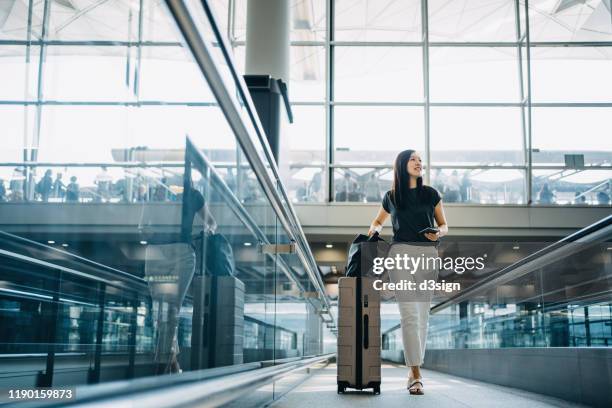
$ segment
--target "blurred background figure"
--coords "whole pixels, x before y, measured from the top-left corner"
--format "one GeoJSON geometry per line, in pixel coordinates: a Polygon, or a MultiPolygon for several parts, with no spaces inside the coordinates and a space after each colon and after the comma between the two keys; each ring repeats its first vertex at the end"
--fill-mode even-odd
{"type": "Polygon", "coordinates": [[[309,201],[317,202],[321,201],[322,185],[322,180],[323,172],[319,171],[314,174],[311,181],[309,185],[309,201]]]}
{"type": "Polygon", "coordinates": [[[6,201],[6,195],[7,193],[6,188],[4,184],[4,179],[1,179],[0,177],[0,202],[2,202],[6,201]]]}
{"type": "Polygon", "coordinates": [[[9,184],[9,187],[11,191],[11,195],[10,200],[13,201],[23,201],[24,197],[24,186],[25,176],[20,168],[15,168],[9,184]]]}
{"type": "Polygon", "coordinates": [[[444,195],[444,200],[447,202],[459,202],[461,198],[460,191],[461,187],[457,170],[453,170],[450,176],[445,185],[446,187],[444,195]]]}
{"type": "Polygon", "coordinates": [[[45,173],[43,177],[36,185],[36,193],[40,195],[43,202],[48,202],[50,196],[53,189],[52,171],[49,168],[45,173]]]}
{"type": "Polygon", "coordinates": [[[79,201],[80,191],[79,185],[77,182],[77,177],[75,176],[71,176],[70,178],[70,182],[66,188],[66,202],[77,202],[79,201]]]}
{"type": "Polygon", "coordinates": [[[546,204],[552,204],[554,201],[554,194],[549,187],[548,183],[544,183],[539,193],[539,203],[546,204]]]}
{"type": "Polygon", "coordinates": [[[342,180],[337,183],[336,192],[336,201],[343,202],[349,200],[349,195],[351,191],[351,177],[349,173],[345,172],[342,180]]]}
{"type": "Polygon", "coordinates": [[[66,187],[64,184],[62,180],[62,173],[56,173],[56,178],[53,184],[53,192],[52,196],[55,198],[59,198],[60,200],[64,200],[66,187]]]}
{"type": "Polygon", "coordinates": [[[366,202],[381,202],[381,190],[379,182],[375,174],[371,174],[368,180],[366,181],[364,191],[365,189],[366,202]]]}
{"type": "Polygon", "coordinates": [[[468,169],[463,175],[461,182],[461,191],[460,189],[461,197],[461,201],[464,202],[470,202],[472,199],[472,183],[470,177],[470,172],[468,169]]]}
{"type": "Polygon", "coordinates": [[[95,197],[94,201],[101,202],[108,202],[110,199],[110,189],[112,182],[112,176],[108,172],[106,166],[102,166],[101,171],[96,177],[94,183],[97,187],[97,194],[95,197]]]}
{"type": "Polygon", "coordinates": [[[586,196],[581,194],[583,193],[580,191],[576,191],[574,195],[574,203],[577,204],[585,204],[586,202],[586,196]]]}

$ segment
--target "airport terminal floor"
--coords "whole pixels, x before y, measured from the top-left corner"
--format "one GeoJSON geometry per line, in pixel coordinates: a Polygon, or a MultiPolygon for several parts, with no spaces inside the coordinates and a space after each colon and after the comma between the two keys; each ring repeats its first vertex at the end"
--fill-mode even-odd
{"type": "Polygon", "coordinates": [[[234,408],[284,407],[612,407],[612,80],[612,6],[607,0],[0,0],[0,408],[53,407],[234,408]]]}
{"type": "Polygon", "coordinates": [[[423,395],[411,395],[407,393],[406,369],[402,366],[386,364],[381,368],[384,381],[381,387],[381,395],[374,396],[356,391],[345,395],[337,394],[334,382],[336,377],[336,366],[332,364],[318,371],[291,392],[282,397],[272,406],[276,408],[309,407],[315,406],[354,407],[373,407],[377,406],[400,407],[404,406],[423,407],[505,407],[510,408],[522,406],[538,408],[557,407],[571,408],[585,406],[559,399],[517,389],[490,384],[428,370],[423,370],[423,377],[426,378],[427,392],[423,395]]]}

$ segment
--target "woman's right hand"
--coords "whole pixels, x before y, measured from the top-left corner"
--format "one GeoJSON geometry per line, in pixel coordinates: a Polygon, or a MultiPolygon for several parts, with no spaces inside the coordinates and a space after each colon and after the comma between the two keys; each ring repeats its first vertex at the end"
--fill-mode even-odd
{"type": "Polygon", "coordinates": [[[368,236],[372,236],[376,231],[377,233],[378,231],[379,235],[382,229],[382,227],[381,226],[372,224],[369,229],[368,234],[368,236]]]}

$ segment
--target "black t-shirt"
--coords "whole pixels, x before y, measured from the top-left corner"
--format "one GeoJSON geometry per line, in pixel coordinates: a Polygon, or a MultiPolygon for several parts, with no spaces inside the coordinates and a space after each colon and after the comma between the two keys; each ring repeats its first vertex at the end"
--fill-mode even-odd
{"type": "Polygon", "coordinates": [[[423,186],[423,190],[417,200],[417,189],[408,189],[408,203],[405,208],[401,209],[396,208],[391,197],[391,190],[384,195],[382,202],[383,209],[391,214],[394,235],[393,242],[432,242],[423,235],[418,232],[428,227],[435,227],[434,209],[441,199],[440,195],[437,190],[429,186],[423,186]]]}

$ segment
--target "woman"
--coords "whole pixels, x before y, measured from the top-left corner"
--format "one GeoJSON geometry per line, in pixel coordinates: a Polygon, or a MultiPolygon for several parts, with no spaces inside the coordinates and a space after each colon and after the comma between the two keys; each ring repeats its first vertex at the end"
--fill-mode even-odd
{"type": "MultiPolygon", "coordinates": [[[[448,233],[448,229],[440,195],[433,187],[423,185],[421,157],[413,150],[406,150],[398,154],[394,164],[394,177],[392,189],[385,194],[381,207],[369,230],[369,235],[382,230],[383,223],[391,214],[394,235],[392,245],[387,257],[392,258],[399,254],[407,254],[412,257],[437,257],[437,244],[440,238],[448,233]],[[434,226],[434,220],[439,232],[431,233],[420,233],[423,229],[434,226]]],[[[413,299],[406,301],[400,300],[408,294],[400,294],[396,291],[401,320],[405,361],[410,368],[408,378],[408,389],[410,394],[423,395],[423,382],[420,371],[420,366],[423,362],[428,325],[431,294],[408,295],[413,299]]],[[[420,279],[437,279],[437,271],[434,267],[434,271],[418,270],[413,274],[407,274],[407,278],[420,279]]],[[[392,280],[394,274],[389,270],[392,280]]]]}

